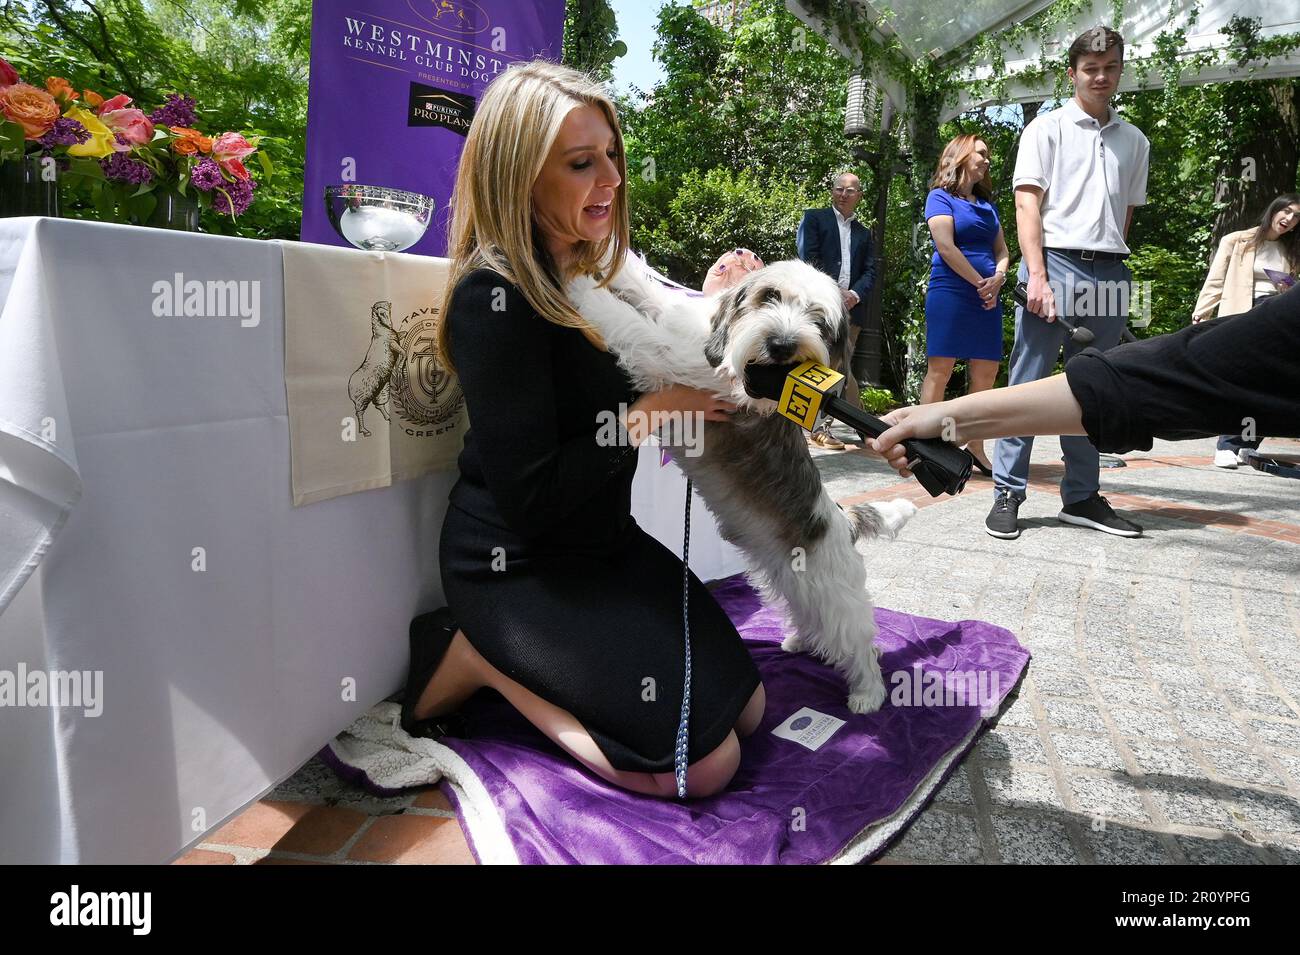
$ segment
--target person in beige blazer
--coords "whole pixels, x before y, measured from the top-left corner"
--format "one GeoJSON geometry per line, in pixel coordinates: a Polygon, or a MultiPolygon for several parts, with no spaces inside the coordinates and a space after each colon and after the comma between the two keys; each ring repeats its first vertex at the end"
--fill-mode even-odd
{"type": "MultiPolygon", "coordinates": [[[[1267,206],[1258,226],[1225,235],[1221,241],[1193,310],[1192,323],[1196,324],[1214,317],[1223,318],[1249,311],[1261,301],[1282,291],[1267,272],[1287,274],[1294,278],[1300,274],[1300,231],[1295,230],[1300,221],[1300,194],[1290,193],[1278,196],[1267,206]]],[[[1247,430],[1241,434],[1224,435],[1219,438],[1214,460],[1215,466],[1232,469],[1244,462],[1246,453],[1259,447],[1263,438],[1247,430]]]]}

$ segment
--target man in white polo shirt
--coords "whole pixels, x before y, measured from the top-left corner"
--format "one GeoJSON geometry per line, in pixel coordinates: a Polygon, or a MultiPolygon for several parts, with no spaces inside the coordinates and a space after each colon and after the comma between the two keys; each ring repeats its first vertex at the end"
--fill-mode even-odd
{"type": "MultiPolygon", "coordinates": [[[[1110,105],[1123,69],[1123,39],[1117,32],[1099,26],[1079,36],[1070,46],[1068,75],[1076,95],[1060,107],[1035,118],[1022,133],[1014,175],[1017,227],[1022,257],[1018,275],[1028,286],[1028,308],[1016,307],[1015,338],[1009,369],[1009,384],[1033,381],[1052,375],[1063,348],[1066,362],[1081,349],[1055,317],[1059,315],[1094,332],[1093,346],[1103,351],[1117,344],[1127,321],[1132,274],[1123,260],[1130,254],[1126,239],[1134,208],[1146,203],[1149,142],[1140,130],[1121,119],[1110,105]]],[[[1116,514],[1099,492],[1099,454],[1086,437],[1062,436],[1060,442],[1065,460],[1058,520],[1124,537],[1139,537],[1143,529],[1116,514]]],[[[995,503],[985,522],[988,534],[1005,540],[1019,537],[1017,512],[1026,495],[1033,437],[1000,439],[994,458],[995,503]]]]}

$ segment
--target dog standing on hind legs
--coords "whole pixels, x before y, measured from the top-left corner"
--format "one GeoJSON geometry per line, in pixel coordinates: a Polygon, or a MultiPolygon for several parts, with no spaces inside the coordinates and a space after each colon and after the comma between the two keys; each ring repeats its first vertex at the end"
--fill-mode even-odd
{"type": "Polygon", "coordinates": [[[750,578],[769,603],[778,597],[787,605],[791,634],[782,645],[789,652],[808,652],[832,666],[848,682],[848,708],[859,715],[877,710],[887,694],[879,664],[873,604],[866,588],[866,570],[854,543],[877,537],[893,538],[917,509],[905,499],[841,509],[826,493],[799,426],[775,413],[776,402],[750,397],[744,387],[745,368],[752,363],[780,365],[811,359],[833,367],[847,360],[847,318],[836,282],[801,261],[779,262],[757,271],[715,298],[694,299],[666,290],[629,259],[605,289],[590,279],[577,279],[570,287],[571,300],[599,332],[641,393],[677,383],[710,390],[735,402],[739,409],[730,422],[705,422],[699,454],[671,433],[660,436],[718,521],[721,535],[746,553],[750,578]]]}

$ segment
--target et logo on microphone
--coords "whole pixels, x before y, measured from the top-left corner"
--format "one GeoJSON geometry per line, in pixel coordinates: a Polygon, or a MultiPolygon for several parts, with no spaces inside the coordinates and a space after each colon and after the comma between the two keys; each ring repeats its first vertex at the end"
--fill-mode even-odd
{"type": "Polygon", "coordinates": [[[811,359],[797,366],[787,376],[778,405],[779,413],[809,431],[813,429],[825,397],[836,393],[842,385],[845,376],[811,359]]]}

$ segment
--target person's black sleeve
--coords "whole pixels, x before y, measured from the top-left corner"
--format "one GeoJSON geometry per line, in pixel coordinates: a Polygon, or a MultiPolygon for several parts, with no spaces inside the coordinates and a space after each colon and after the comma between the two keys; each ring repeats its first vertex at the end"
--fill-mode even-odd
{"type": "Polygon", "coordinates": [[[573,516],[637,451],[620,424],[616,426],[618,442],[598,441],[600,422],[591,421],[572,437],[561,439],[555,399],[557,389],[566,386],[552,360],[549,323],[536,312],[519,290],[496,272],[480,268],[458,285],[448,309],[451,356],[464,392],[474,443],[481,462],[483,477],[504,521],[521,536],[531,538],[547,533],[573,516]]]}
{"type": "Polygon", "coordinates": [[[1151,449],[1154,437],[1169,440],[1243,433],[1247,428],[1260,437],[1300,437],[1300,292],[1293,291],[1270,298],[1247,313],[1192,325],[1177,332],[1113,348],[1103,353],[1091,347],[1073,358],[1064,368],[1069,387],[1082,408],[1086,436],[1100,451],[1114,453],[1151,449]]]}

